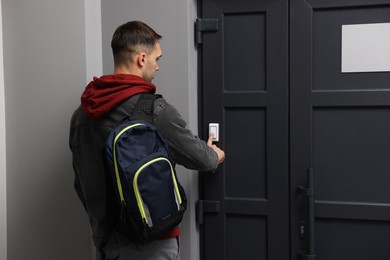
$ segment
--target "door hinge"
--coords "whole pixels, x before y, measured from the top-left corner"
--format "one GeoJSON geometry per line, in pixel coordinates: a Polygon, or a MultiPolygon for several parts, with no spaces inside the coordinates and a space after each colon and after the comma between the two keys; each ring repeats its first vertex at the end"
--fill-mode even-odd
{"type": "Polygon", "coordinates": [[[220,212],[220,202],[218,201],[202,200],[198,200],[196,204],[196,221],[198,225],[203,225],[204,223],[204,213],[216,213],[220,212]]]}
{"type": "Polygon", "coordinates": [[[195,24],[195,40],[197,45],[202,44],[203,42],[202,32],[218,31],[219,27],[218,26],[218,19],[203,19],[197,18],[195,24]]]}

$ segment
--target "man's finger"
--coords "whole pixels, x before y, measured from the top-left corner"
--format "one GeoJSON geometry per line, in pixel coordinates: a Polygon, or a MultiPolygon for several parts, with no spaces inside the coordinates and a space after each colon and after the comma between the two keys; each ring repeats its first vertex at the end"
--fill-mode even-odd
{"type": "Polygon", "coordinates": [[[214,138],[214,133],[212,133],[214,132],[210,133],[207,143],[210,147],[211,146],[214,138]]]}

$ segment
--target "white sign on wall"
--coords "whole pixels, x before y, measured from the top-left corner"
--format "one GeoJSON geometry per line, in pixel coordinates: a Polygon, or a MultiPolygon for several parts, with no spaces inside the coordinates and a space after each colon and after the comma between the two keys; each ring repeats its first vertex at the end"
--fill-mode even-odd
{"type": "Polygon", "coordinates": [[[341,68],[343,73],[358,72],[377,72],[390,71],[390,23],[375,23],[371,24],[342,25],[342,64],[341,68]]]}

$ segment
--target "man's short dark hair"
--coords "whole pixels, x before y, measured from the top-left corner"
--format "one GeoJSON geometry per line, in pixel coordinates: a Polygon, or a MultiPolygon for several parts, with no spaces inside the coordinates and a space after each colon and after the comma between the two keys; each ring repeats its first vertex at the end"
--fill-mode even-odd
{"type": "Polygon", "coordinates": [[[141,50],[146,51],[152,50],[157,42],[163,37],[157,34],[154,30],[144,23],[139,21],[130,21],[118,27],[115,32],[112,38],[111,46],[113,53],[115,64],[124,64],[128,63],[136,52],[141,50]]]}

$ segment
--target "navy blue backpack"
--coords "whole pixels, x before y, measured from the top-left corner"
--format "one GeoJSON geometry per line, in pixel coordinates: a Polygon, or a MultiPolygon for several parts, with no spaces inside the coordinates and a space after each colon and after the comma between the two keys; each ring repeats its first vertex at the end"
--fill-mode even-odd
{"type": "Polygon", "coordinates": [[[174,163],[171,157],[167,143],[153,123],[154,100],[160,96],[142,93],[135,107],[129,118],[114,129],[107,138],[105,150],[107,166],[113,181],[121,211],[117,231],[135,243],[140,244],[146,244],[165,235],[181,222],[187,203],[185,193],[177,178],[174,163]]]}

